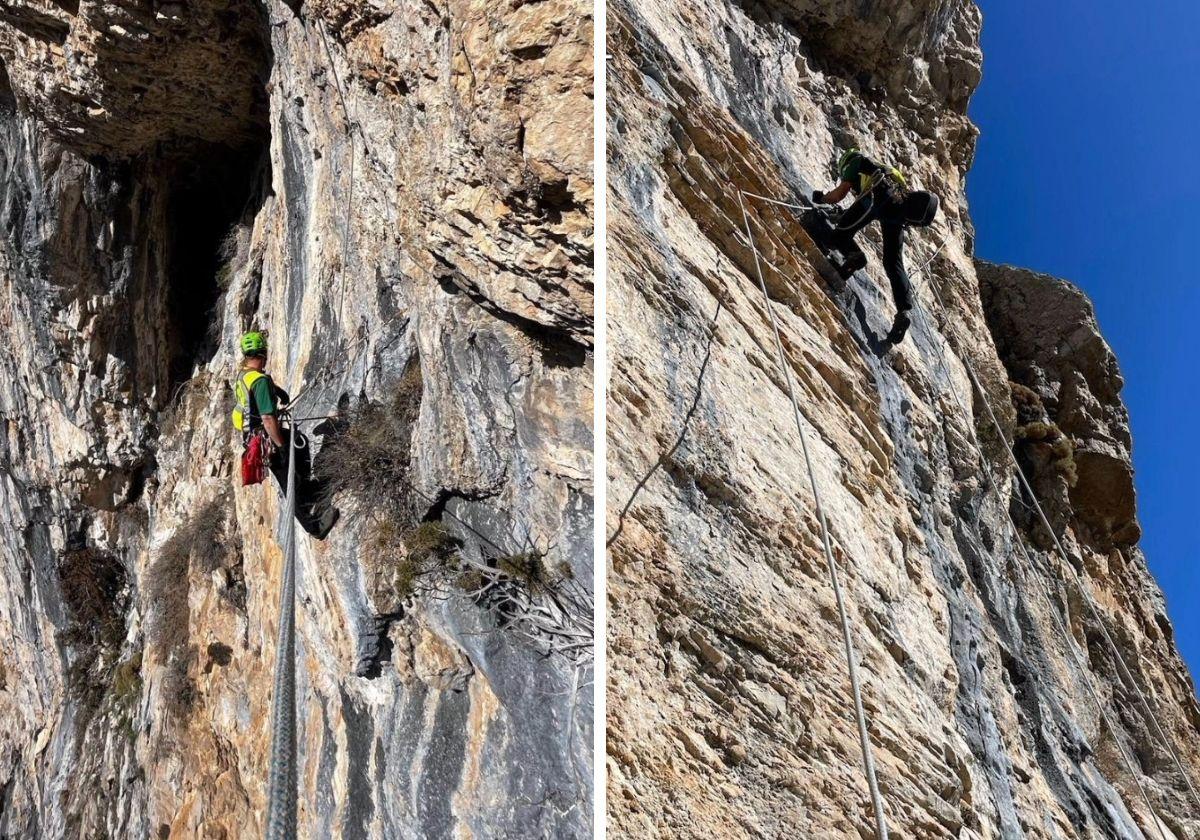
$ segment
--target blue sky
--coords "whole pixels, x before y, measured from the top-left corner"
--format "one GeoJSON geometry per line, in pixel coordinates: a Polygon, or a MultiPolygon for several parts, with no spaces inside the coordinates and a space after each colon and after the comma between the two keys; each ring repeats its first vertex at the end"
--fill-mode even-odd
{"type": "Polygon", "coordinates": [[[984,79],[969,111],[982,133],[967,189],[977,232],[976,252],[983,258],[1025,266],[1071,280],[1092,296],[1103,333],[1114,348],[1127,384],[1123,394],[1131,412],[1139,511],[1144,531],[1141,545],[1166,596],[1178,643],[1194,676],[1200,677],[1200,435],[1200,230],[1200,47],[1200,5],[1194,0],[1155,0],[1147,4],[1098,0],[978,0],[983,10],[984,79]]]}

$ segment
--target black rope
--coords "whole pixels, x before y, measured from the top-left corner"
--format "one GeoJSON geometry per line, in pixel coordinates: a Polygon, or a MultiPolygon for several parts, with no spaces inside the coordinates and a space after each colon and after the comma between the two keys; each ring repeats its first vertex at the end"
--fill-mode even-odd
{"type": "Polygon", "coordinates": [[[712,345],[716,334],[716,324],[723,306],[723,300],[718,298],[717,306],[709,323],[708,336],[701,366],[697,378],[692,402],[684,417],[679,434],[670,449],[663,453],[639,480],[619,514],[617,525],[613,533],[606,541],[606,548],[610,548],[622,533],[626,516],[635,500],[650,479],[665,462],[672,457],[682,444],[686,436],[691,420],[699,405],[705,374],[711,358],[712,345]]]}

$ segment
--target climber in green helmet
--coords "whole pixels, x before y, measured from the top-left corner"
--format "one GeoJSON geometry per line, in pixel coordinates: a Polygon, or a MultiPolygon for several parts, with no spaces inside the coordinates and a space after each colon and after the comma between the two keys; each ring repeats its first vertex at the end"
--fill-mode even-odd
{"type": "MultiPolygon", "coordinates": [[[[251,331],[241,337],[242,366],[234,386],[236,405],[232,414],[233,426],[242,433],[244,449],[242,463],[243,485],[263,481],[265,468],[269,468],[286,494],[290,429],[283,427],[279,418],[280,409],[290,401],[287,393],[277,386],[265,371],[268,354],[266,338],[261,332],[251,331]]],[[[296,519],[307,532],[318,539],[324,539],[337,520],[340,513],[329,504],[329,495],[322,483],[313,478],[310,453],[306,444],[296,446],[296,519]]]]}
{"type": "Polygon", "coordinates": [[[856,148],[851,148],[840,156],[837,163],[839,186],[827,193],[814,191],[812,198],[814,204],[836,205],[852,191],[857,197],[852,206],[833,220],[834,230],[832,246],[844,256],[840,272],[847,277],[867,264],[866,256],[854,240],[855,235],[873,221],[879,221],[883,240],[883,265],[891,286],[896,308],[896,317],[886,340],[892,344],[899,344],[911,323],[909,313],[913,304],[912,287],[904,265],[903,250],[905,228],[912,225],[925,226],[931,223],[938,204],[936,196],[922,191],[910,191],[901,172],[873,161],[856,148]]]}
{"type": "Polygon", "coordinates": [[[264,372],[268,354],[265,337],[261,332],[253,331],[243,334],[240,343],[243,358],[242,367],[235,389],[238,405],[234,412],[234,424],[241,432],[252,432],[261,427],[275,448],[281,449],[287,445],[276,412],[278,403],[277,394],[279,390],[269,375],[264,372]]]}

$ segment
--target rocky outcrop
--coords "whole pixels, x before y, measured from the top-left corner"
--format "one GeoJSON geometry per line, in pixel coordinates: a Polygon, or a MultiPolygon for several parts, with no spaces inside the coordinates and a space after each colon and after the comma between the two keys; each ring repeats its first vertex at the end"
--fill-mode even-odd
{"type": "Polygon", "coordinates": [[[1120,656],[1193,780],[1200,778],[1200,712],[1158,591],[1137,548],[1127,422],[1116,365],[1084,298],[1061,281],[975,263],[963,186],[977,132],[964,113],[981,68],[979,10],[970,2],[708,2],[609,3],[609,485],[608,793],[610,833],[659,837],[872,837],[840,631],[809,486],[739,204],[739,190],[798,203],[813,187],[828,188],[837,151],[853,144],[904,169],[912,183],[940,194],[944,211],[933,227],[908,238],[921,309],[906,342],[891,350],[880,340],[894,314],[874,232],[865,235],[871,265],[843,287],[830,288],[813,267],[794,213],[750,198],[746,208],[793,376],[851,613],[880,781],[893,836],[921,838],[1191,837],[1200,833],[1188,787],[1135,692],[1121,679],[1120,656]],[[1036,519],[965,366],[974,371],[1070,555],[1062,560],[1036,519]]]}
{"type": "Polygon", "coordinates": [[[0,538],[0,835],[34,837],[244,837],[262,834],[280,557],[276,488],[236,486],[238,442],[227,421],[238,333],[253,327],[269,331],[271,373],[299,400],[297,415],[336,419],[307,423],[318,469],[332,481],[343,517],[324,543],[302,537],[298,557],[300,837],[590,837],[590,690],[592,281],[591,6],[568,0],[526,5],[232,2],[165,3],[22,0],[0,8],[0,419],[0,506],[7,526],[0,538]],[[366,446],[376,459],[368,470],[347,467],[366,446]]]}
{"type": "MultiPolygon", "coordinates": [[[[1062,502],[1078,519],[1076,532],[1092,549],[1106,553],[1116,546],[1131,546],[1141,537],[1136,515],[1128,413],[1119,396],[1124,383],[1114,354],[1100,333],[1091,303],[1080,290],[1063,281],[1025,270],[976,262],[984,310],[1000,356],[1015,383],[1031,390],[1044,414],[1071,443],[1073,473],[1062,502]]],[[[1058,495],[1047,487],[1047,495],[1058,495]]]]}

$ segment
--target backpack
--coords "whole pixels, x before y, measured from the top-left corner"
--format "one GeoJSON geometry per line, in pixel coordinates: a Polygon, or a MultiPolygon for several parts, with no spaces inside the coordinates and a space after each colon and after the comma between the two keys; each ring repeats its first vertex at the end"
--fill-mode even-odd
{"type": "Polygon", "coordinates": [[[266,434],[260,430],[250,435],[241,460],[241,469],[242,487],[260,483],[265,480],[271,455],[271,446],[266,434]]]}
{"type": "Polygon", "coordinates": [[[907,224],[919,227],[927,227],[933,222],[939,208],[940,202],[936,195],[926,191],[912,191],[906,195],[901,203],[903,217],[907,224]]]}

